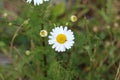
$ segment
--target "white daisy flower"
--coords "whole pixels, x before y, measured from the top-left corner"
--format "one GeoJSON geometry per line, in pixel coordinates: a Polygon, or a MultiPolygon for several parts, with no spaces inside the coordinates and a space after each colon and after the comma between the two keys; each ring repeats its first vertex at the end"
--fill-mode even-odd
{"type": "MultiPolygon", "coordinates": [[[[43,1],[50,1],[48,0],[32,0],[34,1],[34,5],[44,4],[43,3],[43,1]]],[[[28,3],[31,3],[33,1],[31,0],[27,0],[28,3]]]]}
{"type": "Polygon", "coordinates": [[[32,1],[33,0],[28,0],[25,2],[31,3],[32,1]]]}
{"type": "Polygon", "coordinates": [[[51,46],[52,44],[52,48],[56,49],[55,50],[55,51],[62,52],[66,51],[66,49],[70,49],[73,45],[74,43],[73,39],[74,41],[74,36],[72,31],[67,29],[67,27],[64,27],[64,29],[61,25],[60,27],[56,27],[56,28],[51,31],[53,32],[50,32],[49,41],[48,41],[51,46]]]}

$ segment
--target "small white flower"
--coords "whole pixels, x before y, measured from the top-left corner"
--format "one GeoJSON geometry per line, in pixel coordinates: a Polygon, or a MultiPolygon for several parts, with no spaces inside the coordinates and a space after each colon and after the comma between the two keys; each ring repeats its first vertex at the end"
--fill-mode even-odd
{"type": "MultiPolygon", "coordinates": [[[[34,1],[34,5],[44,4],[43,3],[43,1],[50,1],[48,0],[33,0],[34,1]]],[[[25,2],[31,3],[32,1],[32,0],[28,0],[25,2]]]]}
{"type": "Polygon", "coordinates": [[[12,26],[12,23],[10,22],[7,24],[10,26],[12,26]]]}
{"type": "Polygon", "coordinates": [[[72,22],[76,22],[77,20],[77,16],[73,15],[70,17],[70,18],[72,22]]]}
{"type": "Polygon", "coordinates": [[[45,30],[41,30],[40,33],[41,38],[42,37],[46,37],[48,34],[49,33],[45,30]]]}
{"type": "Polygon", "coordinates": [[[8,15],[9,14],[5,12],[3,15],[4,18],[5,16],[5,19],[8,15]]]}
{"type": "Polygon", "coordinates": [[[26,50],[25,54],[28,55],[30,55],[32,53],[28,50],[26,50]]]}
{"type": "Polygon", "coordinates": [[[30,19],[28,19],[24,21],[24,24],[28,24],[30,19]]]}
{"type": "Polygon", "coordinates": [[[51,46],[52,44],[52,48],[56,49],[54,50],[60,52],[65,52],[67,48],[68,49],[69,49],[73,46],[74,42],[73,39],[74,41],[74,36],[72,31],[67,29],[67,27],[64,27],[64,29],[61,25],[60,27],[56,27],[56,28],[51,31],[53,32],[50,32],[49,41],[48,41],[51,46]]]}

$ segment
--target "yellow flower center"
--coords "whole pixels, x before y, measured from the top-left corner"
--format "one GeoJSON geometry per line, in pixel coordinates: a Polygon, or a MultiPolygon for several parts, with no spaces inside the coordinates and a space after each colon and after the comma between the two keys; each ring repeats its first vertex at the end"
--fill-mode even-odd
{"type": "Polygon", "coordinates": [[[65,34],[58,34],[56,38],[57,42],[61,44],[65,43],[67,39],[65,34]]]}
{"type": "Polygon", "coordinates": [[[41,35],[45,36],[43,35],[45,35],[45,31],[41,31],[41,35]]]}

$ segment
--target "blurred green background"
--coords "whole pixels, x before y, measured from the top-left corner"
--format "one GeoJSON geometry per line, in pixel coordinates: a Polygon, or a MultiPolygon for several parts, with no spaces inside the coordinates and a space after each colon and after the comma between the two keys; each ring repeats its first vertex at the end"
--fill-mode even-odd
{"type": "Polygon", "coordinates": [[[65,0],[60,1],[65,3],[55,2],[45,2],[39,6],[35,6],[31,3],[32,4],[28,4],[25,0],[0,0],[0,80],[120,80],[120,23],[120,0],[77,0],[70,2],[73,0],[69,0],[66,3],[65,0]],[[61,53],[55,52],[48,43],[48,38],[42,38],[39,34],[40,30],[44,29],[48,31],[48,33],[56,26],[62,26],[60,25],[66,26],[74,32],[75,38],[75,43],[73,47],[65,52],[61,53]],[[70,19],[71,15],[76,15],[78,19],[76,22],[71,22],[70,19]]]}

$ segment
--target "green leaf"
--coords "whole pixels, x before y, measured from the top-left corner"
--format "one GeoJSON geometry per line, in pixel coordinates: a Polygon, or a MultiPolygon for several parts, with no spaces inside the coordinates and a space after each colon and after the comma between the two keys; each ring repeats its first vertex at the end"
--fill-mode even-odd
{"type": "Polygon", "coordinates": [[[61,4],[63,3],[59,4],[53,7],[52,12],[53,16],[56,17],[57,17],[63,14],[65,10],[65,4],[61,4]]]}
{"type": "Polygon", "coordinates": [[[2,41],[0,41],[0,47],[4,47],[6,44],[2,41]]]}

